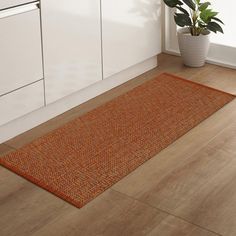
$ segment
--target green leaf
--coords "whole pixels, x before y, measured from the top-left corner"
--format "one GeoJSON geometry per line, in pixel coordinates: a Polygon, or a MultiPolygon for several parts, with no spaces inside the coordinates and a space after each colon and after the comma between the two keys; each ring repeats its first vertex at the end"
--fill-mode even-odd
{"type": "Polygon", "coordinates": [[[199,8],[200,11],[203,11],[208,8],[209,4],[210,5],[212,4],[210,2],[206,2],[202,4],[201,4],[199,8]]]}
{"type": "Polygon", "coordinates": [[[207,30],[208,28],[211,32],[212,31],[216,33],[219,32],[224,33],[223,30],[219,24],[215,22],[209,22],[207,26],[207,30]]]}
{"type": "Polygon", "coordinates": [[[178,2],[178,6],[179,4],[180,6],[184,4],[179,0],[178,2]]]}
{"type": "Polygon", "coordinates": [[[224,22],[220,20],[220,19],[216,17],[212,17],[211,19],[219,22],[223,24],[224,24],[224,22]]]}
{"type": "Polygon", "coordinates": [[[206,23],[208,23],[211,19],[211,18],[216,16],[218,13],[219,12],[214,12],[210,9],[207,9],[203,10],[200,14],[200,18],[206,23]]]}
{"type": "Polygon", "coordinates": [[[182,3],[178,0],[164,0],[164,2],[168,7],[173,8],[177,6],[177,5],[181,5],[182,3]]]}
{"type": "Polygon", "coordinates": [[[187,26],[191,26],[192,24],[192,22],[189,16],[185,14],[181,13],[175,13],[174,19],[175,19],[176,24],[182,27],[187,26]]]}
{"type": "Polygon", "coordinates": [[[198,21],[199,26],[203,29],[206,28],[207,25],[203,24],[205,23],[199,22],[198,21]]]}
{"type": "Polygon", "coordinates": [[[188,11],[181,7],[177,6],[175,7],[184,13],[184,14],[189,15],[188,11]]]}
{"type": "Polygon", "coordinates": [[[183,0],[184,3],[193,10],[197,9],[196,8],[196,7],[195,3],[191,0],[183,0]]]}

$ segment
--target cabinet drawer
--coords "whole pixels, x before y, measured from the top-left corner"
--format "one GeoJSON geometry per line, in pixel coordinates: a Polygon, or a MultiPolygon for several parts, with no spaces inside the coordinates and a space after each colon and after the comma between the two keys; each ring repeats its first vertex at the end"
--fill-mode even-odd
{"type": "Polygon", "coordinates": [[[3,9],[19,5],[27,3],[32,2],[32,0],[1,0],[0,3],[0,9],[3,9]]]}
{"type": "Polygon", "coordinates": [[[44,97],[43,82],[42,80],[25,87],[8,94],[0,97],[0,125],[2,125],[10,121],[26,114],[43,106],[44,106],[44,97]]]}
{"type": "MultiPolygon", "coordinates": [[[[26,11],[20,14],[14,15],[14,11],[11,16],[10,14],[15,8],[8,10],[10,16],[6,17],[5,10],[0,11],[0,29],[1,33],[0,42],[0,95],[10,92],[16,89],[36,81],[43,78],[42,65],[41,37],[40,30],[40,19],[39,10],[36,4],[30,4],[28,9],[26,4],[21,10],[26,11]]],[[[19,6],[17,9],[19,10],[19,6]]]]}

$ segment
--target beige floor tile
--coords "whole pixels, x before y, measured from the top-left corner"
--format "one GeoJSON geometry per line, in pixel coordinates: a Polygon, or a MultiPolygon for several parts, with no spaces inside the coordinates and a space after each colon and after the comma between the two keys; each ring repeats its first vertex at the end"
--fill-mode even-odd
{"type": "Polygon", "coordinates": [[[31,233],[35,231],[54,219],[60,213],[64,212],[69,209],[74,207],[60,199],[18,176],[10,172],[5,169],[0,169],[0,176],[1,174],[0,183],[0,236],[25,236],[31,235],[31,233]]]}
{"type": "Polygon", "coordinates": [[[198,227],[185,221],[180,219],[173,216],[167,216],[161,223],[150,232],[147,236],[215,236],[218,235],[214,233],[198,227]]]}
{"type": "Polygon", "coordinates": [[[129,198],[124,195],[114,191],[109,190],[104,193],[81,209],[79,210],[75,208],[58,216],[55,220],[44,227],[33,235],[42,236],[68,236],[66,235],[75,236],[81,235],[86,236],[133,236],[146,235],[168,215],[135,200],[129,198]]]}

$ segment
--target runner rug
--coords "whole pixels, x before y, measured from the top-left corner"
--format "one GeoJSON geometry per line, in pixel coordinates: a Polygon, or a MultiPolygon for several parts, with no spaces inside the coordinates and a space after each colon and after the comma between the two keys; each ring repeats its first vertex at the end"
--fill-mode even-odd
{"type": "Polygon", "coordinates": [[[76,119],[26,145],[18,150],[0,158],[0,164],[21,176],[79,208],[83,206],[165,148],[215,112],[234,99],[235,96],[165,73],[149,81],[114,99],[76,119]]]}

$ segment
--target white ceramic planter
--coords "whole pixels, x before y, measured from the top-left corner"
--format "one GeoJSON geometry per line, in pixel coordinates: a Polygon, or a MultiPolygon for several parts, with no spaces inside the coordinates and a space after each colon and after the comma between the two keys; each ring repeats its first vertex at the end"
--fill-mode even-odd
{"type": "Polygon", "coordinates": [[[178,39],[180,51],[182,57],[185,65],[187,66],[194,67],[199,67],[204,66],[205,62],[209,49],[210,42],[209,38],[210,32],[207,31],[204,35],[194,36],[192,36],[189,30],[189,28],[182,28],[178,30],[178,39]]]}

